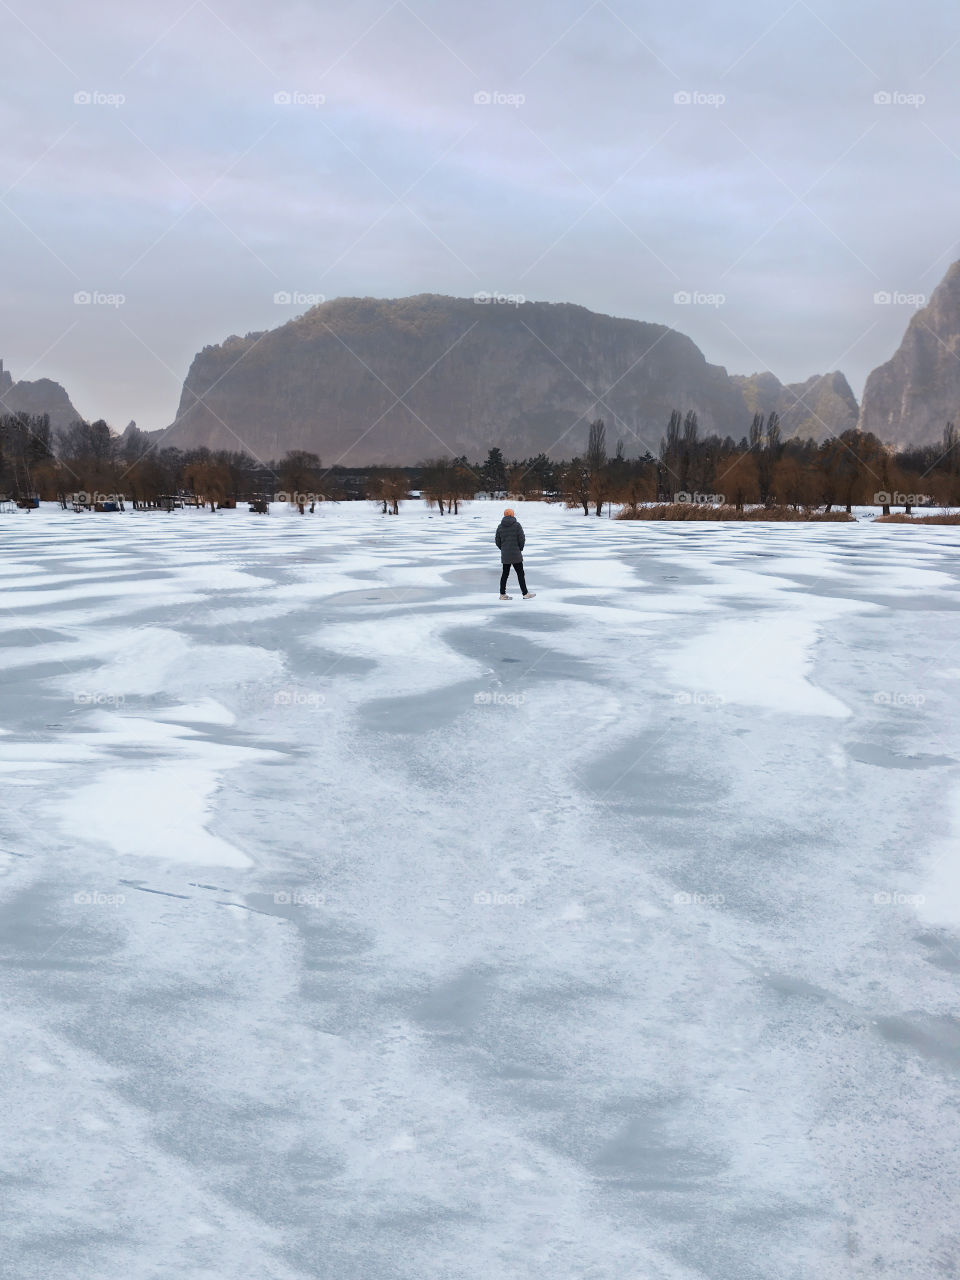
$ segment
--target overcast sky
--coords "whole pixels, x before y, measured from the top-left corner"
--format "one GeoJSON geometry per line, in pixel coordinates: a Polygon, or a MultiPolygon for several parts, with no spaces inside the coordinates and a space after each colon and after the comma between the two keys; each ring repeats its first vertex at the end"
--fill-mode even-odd
{"type": "Polygon", "coordinates": [[[867,0],[646,3],[591,0],[361,0],[353,5],[312,0],[159,0],[137,6],[128,0],[4,0],[4,88],[0,105],[0,260],[4,293],[0,354],[15,377],[62,381],[83,415],[151,429],[170,423],[192,355],[231,334],[275,327],[307,306],[275,302],[275,293],[327,296],[502,291],[670,325],[692,336],[710,360],[738,373],[769,369],[786,382],[840,367],[859,395],[868,370],[892,355],[913,308],[909,301],[876,304],[876,292],[928,295],[959,252],[960,31],[954,5],[867,0]]]}

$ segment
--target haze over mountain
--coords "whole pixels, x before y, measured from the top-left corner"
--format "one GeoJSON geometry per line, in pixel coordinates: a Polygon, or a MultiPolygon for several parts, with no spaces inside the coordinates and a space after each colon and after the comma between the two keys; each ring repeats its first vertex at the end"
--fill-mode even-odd
{"type": "MultiPolygon", "coordinates": [[[[164,445],[244,449],[265,460],[298,448],[318,452],[327,464],[411,463],[437,453],[479,455],[497,444],[513,457],[545,452],[557,458],[580,451],[590,419],[603,416],[611,442],[622,437],[628,454],[655,451],[671,410],[696,411],[702,432],[742,438],[754,413],[781,415],[782,434],[820,440],[856,426],[895,446],[937,442],[947,421],[960,421],[960,265],[952,265],[926,305],[913,314],[895,355],[869,375],[861,408],[843,372],[833,371],[785,385],[770,371],[741,375],[709,363],[691,338],[667,326],[598,314],[579,305],[525,302],[517,305],[427,294],[398,299],[340,298],[324,303],[272,330],[252,333],[203,348],[191,363],[173,425],[151,435],[164,445]]],[[[81,418],[64,387],[50,378],[16,382],[0,361],[0,412],[47,413],[56,431],[81,418]]]]}
{"type": "Polygon", "coordinates": [[[780,415],[782,437],[798,436],[819,441],[831,434],[838,434],[857,425],[859,410],[856,398],[843,373],[835,371],[821,375],[814,375],[801,383],[782,385],[773,373],[765,372],[748,376],[732,375],[732,381],[741,388],[747,408],[751,414],[757,412],[766,416],[775,411],[780,415]]]}
{"type": "Polygon", "coordinates": [[[949,4],[769,3],[654,5],[603,3],[379,3],[375,0],[216,4],[169,0],[139,7],[110,0],[95,21],[86,6],[52,0],[6,25],[0,167],[4,175],[0,261],[11,320],[0,349],[13,369],[62,381],[86,416],[157,429],[170,422],[190,359],[205,343],[278,324],[277,291],[402,298],[422,291],[463,297],[485,287],[681,327],[714,363],[739,373],[771,368],[786,384],[841,367],[860,400],[867,373],[895,350],[907,317],[872,304],[875,290],[915,289],[929,295],[955,253],[956,14],[949,4]],[[725,305],[674,308],[676,291],[723,292],[725,305]],[[125,295],[123,305],[74,305],[76,292],[125,295]]]}
{"type": "Polygon", "coordinates": [[[912,315],[901,343],[892,358],[869,374],[864,392],[860,421],[860,427],[893,444],[928,444],[940,440],[947,421],[960,422],[960,262],[954,262],[926,305],[912,315]]]}
{"type": "Polygon", "coordinates": [[[342,298],[324,303],[274,330],[227,338],[222,344],[206,347],[195,357],[184,385],[176,420],[162,438],[164,444],[248,450],[260,458],[274,458],[293,448],[318,452],[327,464],[411,463],[433,454],[462,453],[475,457],[498,444],[512,457],[543,453],[570,457],[582,448],[589,420],[603,416],[611,441],[622,437],[628,454],[655,452],[672,409],[697,411],[702,432],[742,438],[755,411],[781,413],[787,432],[820,437],[854,426],[859,408],[843,374],[820,375],[786,388],[771,373],[732,378],[722,367],[710,364],[690,338],[666,326],[601,315],[576,305],[526,302],[516,305],[424,294],[400,299],[342,298]]]}
{"type": "Polygon", "coordinates": [[[33,381],[14,381],[11,374],[3,368],[3,359],[0,359],[0,414],[24,412],[34,415],[48,414],[53,430],[65,428],[82,417],[73,405],[66,390],[57,382],[44,378],[33,381]]]}

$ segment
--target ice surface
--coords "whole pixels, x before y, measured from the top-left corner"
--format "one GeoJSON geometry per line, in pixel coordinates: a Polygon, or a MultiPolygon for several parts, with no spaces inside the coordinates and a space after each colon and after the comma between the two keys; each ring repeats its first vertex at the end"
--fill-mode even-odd
{"type": "Polygon", "coordinates": [[[498,602],[497,508],[477,502],[449,519],[410,504],[394,519],[358,504],[256,518],[243,511],[78,515],[49,508],[0,520],[0,656],[4,708],[0,755],[0,990],[3,996],[0,1273],[23,1280],[780,1280],[955,1277],[960,1271],[957,1223],[960,927],[960,675],[957,531],[948,527],[619,523],[532,504],[520,508],[533,601],[498,602]]]}

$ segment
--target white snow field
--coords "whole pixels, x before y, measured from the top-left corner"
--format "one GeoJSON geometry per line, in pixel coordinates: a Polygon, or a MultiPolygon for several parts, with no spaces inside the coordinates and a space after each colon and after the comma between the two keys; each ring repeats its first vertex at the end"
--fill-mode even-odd
{"type": "Polygon", "coordinates": [[[498,602],[497,505],[477,503],[443,519],[411,502],[393,519],[361,503],[259,517],[240,511],[76,515],[48,507],[0,523],[2,1077],[7,1101],[0,1115],[0,1273],[16,1280],[869,1280],[960,1276],[960,1120],[958,1116],[960,925],[960,529],[874,525],[620,523],[533,504],[520,507],[532,601],[498,602]]]}

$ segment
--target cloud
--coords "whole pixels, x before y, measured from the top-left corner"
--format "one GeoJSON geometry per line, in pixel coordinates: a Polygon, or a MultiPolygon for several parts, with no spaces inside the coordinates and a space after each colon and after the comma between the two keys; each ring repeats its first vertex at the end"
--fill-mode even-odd
{"type": "Polygon", "coordinates": [[[758,0],[721,12],[704,1],[639,15],[627,4],[387,3],[186,4],[182,0],[142,10],[104,2],[92,13],[56,3],[9,20],[5,103],[0,110],[0,261],[15,317],[2,355],[16,376],[54,376],[88,415],[155,428],[170,421],[194,350],[229,334],[276,325],[275,292],[396,295],[426,291],[468,295],[483,287],[671,324],[690,334],[710,360],[741,373],[768,366],[786,381],[841,366],[856,389],[898,343],[908,313],[872,305],[877,289],[929,292],[957,252],[952,189],[957,58],[949,13],[905,13],[891,2],[873,6],[869,25],[851,0],[821,10],[805,1],[775,12],[758,0]],[[124,292],[123,314],[75,311],[76,289],[124,292]],[[678,289],[726,296],[723,308],[674,307],[678,289]]]}

